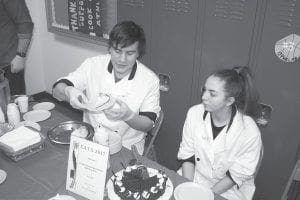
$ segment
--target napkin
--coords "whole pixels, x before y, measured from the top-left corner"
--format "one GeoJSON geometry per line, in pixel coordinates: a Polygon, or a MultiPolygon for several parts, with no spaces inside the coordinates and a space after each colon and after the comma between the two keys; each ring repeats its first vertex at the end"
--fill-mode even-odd
{"type": "Polygon", "coordinates": [[[28,128],[23,126],[21,126],[7,133],[0,137],[0,145],[8,149],[8,150],[16,152],[17,151],[25,148],[29,146],[37,143],[41,141],[41,137],[39,133],[28,128]]]}

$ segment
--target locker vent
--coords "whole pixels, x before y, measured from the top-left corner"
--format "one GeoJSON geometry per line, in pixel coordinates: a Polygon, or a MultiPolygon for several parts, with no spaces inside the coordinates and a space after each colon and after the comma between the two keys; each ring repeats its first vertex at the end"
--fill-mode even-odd
{"type": "Polygon", "coordinates": [[[287,27],[292,27],[292,26],[294,22],[297,27],[297,25],[300,26],[300,16],[295,16],[296,2],[296,0],[281,0],[279,3],[279,4],[277,12],[277,25],[287,27]]]}
{"type": "Polygon", "coordinates": [[[191,5],[190,1],[186,0],[165,0],[165,10],[176,12],[185,13],[190,13],[191,11],[191,5]]]}
{"type": "Polygon", "coordinates": [[[215,3],[214,16],[218,18],[220,18],[232,20],[243,20],[244,16],[245,8],[245,4],[246,0],[216,0],[215,3]]]}
{"type": "Polygon", "coordinates": [[[144,7],[144,0],[123,0],[125,5],[129,6],[140,7],[144,7]]]}

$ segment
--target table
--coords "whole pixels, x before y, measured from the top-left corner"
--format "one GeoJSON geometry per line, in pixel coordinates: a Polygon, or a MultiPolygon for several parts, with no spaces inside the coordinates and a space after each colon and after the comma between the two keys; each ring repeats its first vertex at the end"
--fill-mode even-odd
{"type": "MultiPolygon", "coordinates": [[[[54,196],[58,193],[61,194],[70,195],[74,197],[78,200],[87,200],[85,198],[66,190],[65,184],[67,171],[68,147],[67,145],[59,145],[50,143],[47,138],[45,150],[37,153],[17,162],[13,161],[2,153],[0,153],[0,169],[7,171],[7,178],[5,182],[0,185],[0,200],[46,200],[54,196]]],[[[42,135],[46,136],[48,129],[56,125],[61,122],[73,120],[71,116],[65,112],[65,108],[62,108],[61,105],[56,104],[55,109],[51,110],[51,118],[39,123],[42,129],[42,135]]],[[[133,158],[132,152],[123,147],[121,151],[111,156],[110,159],[111,169],[108,169],[107,174],[107,180],[112,174],[112,169],[116,172],[123,168],[120,162],[126,165],[128,164],[129,160],[133,158]]],[[[174,171],[166,168],[157,163],[146,158],[142,157],[140,161],[147,166],[150,167],[164,170],[171,180],[175,188],[179,184],[187,181],[188,180],[180,176],[174,171]]],[[[215,195],[215,200],[225,200],[224,198],[216,194],[215,195]]],[[[170,199],[174,200],[174,196],[170,199]]]]}

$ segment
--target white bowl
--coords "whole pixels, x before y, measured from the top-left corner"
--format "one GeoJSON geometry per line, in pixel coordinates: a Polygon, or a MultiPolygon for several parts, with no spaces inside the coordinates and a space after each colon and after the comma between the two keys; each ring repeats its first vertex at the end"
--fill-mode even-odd
{"type": "Polygon", "coordinates": [[[110,153],[111,155],[116,153],[119,152],[122,148],[122,139],[120,135],[118,133],[114,132],[110,131],[112,132],[109,132],[109,147],[110,153]]]}

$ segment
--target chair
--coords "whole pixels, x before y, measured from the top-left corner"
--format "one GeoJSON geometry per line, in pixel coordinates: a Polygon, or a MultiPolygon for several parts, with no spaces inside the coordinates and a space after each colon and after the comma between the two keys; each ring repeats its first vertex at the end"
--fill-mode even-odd
{"type": "Polygon", "coordinates": [[[145,146],[145,148],[143,156],[144,156],[152,160],[156,161],[156,155],[154,147],[154,143],[156,138],[158,134],[163,121],[164,115],[163,111],[161,110],[159,114],[159,117],[156,119],[154,127],[149,131],[146,137],[145,146]]]}
{"type": "Polygon", "coordinates": [[[294,167],[294,168],[290,176],[283,193],[281,197],[281,200],[298,200],[300,196],[300,160],[298,160],[294,167]]]}

